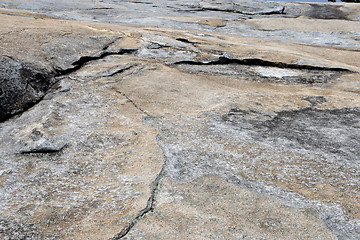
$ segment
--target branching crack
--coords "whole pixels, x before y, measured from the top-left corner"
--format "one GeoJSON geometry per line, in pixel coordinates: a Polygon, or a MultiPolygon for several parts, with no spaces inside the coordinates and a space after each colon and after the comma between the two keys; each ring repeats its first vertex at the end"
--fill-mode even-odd
{"type": "Polygon", "coordinates": [[[219,59],[214,61],[207,62],[185,61],[181,61],[173,63],[175,65],[179,65],[183,64],[190,65],[222,65],[235,64],[253,66],[275,67],[280,68],[288,69],[311,70],[329,71],[338,72],[354,72],[352,71],[344,68],[340,68],[324,67],[308,65],[296,64],[292,64],[281,62],[274,62],[255,58],[245,59],[235,59],[224,57],[219,57],[219,59]]]}
{"type": "Polygon", "coordinates": [[[80,57],[80,59],[71,64],[75,67],[63,70],[59,70],[57,76],[60,76],[69,74],[74,72],[78,70],[82,67],[89,62],[96,60],[102,59],[108,56],[115,55],[120,55],[129,54],[133,53],[137,51],[137,49],[122,49],[116,52],[104,52],[97,56],[86,56],[80,57]]]}

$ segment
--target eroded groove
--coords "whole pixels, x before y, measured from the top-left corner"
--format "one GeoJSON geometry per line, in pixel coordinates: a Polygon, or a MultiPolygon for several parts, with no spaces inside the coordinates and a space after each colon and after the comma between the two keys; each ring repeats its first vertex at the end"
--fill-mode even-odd
{"type": "Polygon", "coordinates": [[[214,61],[207,62],[185,61],[181,61],[173,63],[175,65],[222,65],[235,64],[251,66],[275,67],[286,69],[309,70],[327,71],[340,72],[355,72],[348,69],[342,68],[338,68],[324,67],[308,65],[296,64],[290,64],[282,62],[274,62],[255,58],[245,59],[235,59],[224,57],[219,57],[219,59],[214,61]]]}
{"type": "Polygon", "coordinates": [[[46,149],[42,150],[38,150],[40,151],[35,150],[25,151],[20,152],[20,154],[26,155],[27,154],[49,154],[58,153],[59,151],[51,149],[45,150],[46,149]]]}

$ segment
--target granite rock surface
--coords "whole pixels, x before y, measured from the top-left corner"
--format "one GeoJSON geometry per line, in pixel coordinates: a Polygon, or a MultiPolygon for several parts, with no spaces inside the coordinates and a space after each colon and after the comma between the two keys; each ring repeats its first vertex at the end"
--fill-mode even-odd
{"type": "Polygon", "coordinates": [[[360,83],[360,4],[330,3],[317,4],[238,0],[174,1],[117,1],[113,0],[51,1],[14,1],[0,0],[0,239],[347,239],[360,239],[360,83]]]}

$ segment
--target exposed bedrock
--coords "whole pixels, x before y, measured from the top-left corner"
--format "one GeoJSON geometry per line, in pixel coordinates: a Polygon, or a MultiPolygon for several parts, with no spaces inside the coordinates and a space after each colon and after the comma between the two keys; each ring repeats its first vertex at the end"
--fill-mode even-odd
{"type": "Polygon", "coordinates": [[[190,1],[108,0],[58,1],[0,1],[0,239],[269,239],[327,239],[360,240],[360,177],[359,173],[360,145],[360,45],[359,4],[331,3],[312,4],[241,0],[190,1]]]}
{"type": "MultiPolygon", "coordinates": [[[[220,116],[215,113],[208,113],[198,116],[177,117],[168,119],[158,119],[148,118],[149,123],[158,125],[159,132],[158,141],[165,154],[166,162],[164,170],[164,189],[157,202],[159,206],[149,221],[140,224],[140,229],[146,232],[145,238],[155,236],[156,232],[147,230],[146,223],[151,225],[155,228],[164,223],[173,234],[181,234],[180,227],[170,226],[182,218],[189,218],[197,222],[194,226],[183,225],[191,228],[196,237],[201,235],[201,223],[194,219],[201,218],[211,223],[211,219],[198,212],[204,204],[210,209],[219,207],[221,212],[213,212],[214,226],[219,232],[208,229],[203,231],[204,236],[226,236],[231,237],[248,235],[257,238],[267,236],[271,239],[276,238],[300,238],[296,232],[291,233],[284,230],[295,226],[288,226],[288,216],[297,218],[297,224],[311,223],[309,216],[294,216],[290,207],[286,216],[276,216],[268,202],[258,203],[243,199],[236,200],[237,196],[228,196],[229,192],[225,191],[212,200],[207,200],[205,191],[212,191],[206,188],[198,192],[188,189],[190,183],[197,185],[204,181],[216,181],[217,183],[209,188],[215,191],[225,186],[212,176],[218,176],[228,182],[239,186],[239,191],[244,188],[261,195],[276,199],[287,206],[311,211],[319,216],[338,239],[357,239],[360,235],[359,229],[360,225],[358,218],[360,211],[358,192],[358,160],[360,143],[358,139],[360,118],[359,109],[342,109],[326,110],[307,108],[302,110],[283,111],[269,115],[262,112],[233,109],[227,114],[220,116]],[[237,218],[247,218],[251,215],[262,214],[261,211],[267,212],[270,222],[262,222],[257,230],[240,227],[238,233],[220,229],[236,228],[233,221],[237,218]],[[234,209],[226,211],[220,207],[220,201],[239,201],[246,205],[249,204],[248,208],[234,209]],[[253,205],[260,204],[262,209],[248,210],[253,205]],[[265,233],[271,229],[279,229],[272,233],[265,233]],[[170,219],[162,218],[163,213],[170,219]],[[194,213],[190,214],[190,207],[194,213]],[[171,212],[177,212],[179,216],[171,212]]],[[[312,230],[323,231],[318,223],[313,222],[312,230]]],[[[317,232],[318,236],[331,239],[331,234],[317,232]]],[[[162,237],[168,236],[166,231],[159,230],[162,237]]],[[[306,238],[310,238],[314,233],[308,232],[306,238]]],[[[135,231],[132,236],[137,236],[135,231]]]]}

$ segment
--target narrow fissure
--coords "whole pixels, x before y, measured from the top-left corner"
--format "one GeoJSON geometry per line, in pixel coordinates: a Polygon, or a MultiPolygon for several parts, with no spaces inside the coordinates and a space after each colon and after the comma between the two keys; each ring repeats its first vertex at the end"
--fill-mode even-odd
{"type": "Polygon", "coordinates": [[[214,61],[207,62],[185,61],[181,61],[173,63],[173,65],[179,65],[183,64],[188,65],[226,65],[235,64],[251,66],[275,67],[280,68],[287,69],[310,70],[330,71],[337,72],[354,72],[352,71],[344,68],[340,68],[324,67],[308,65],[296,64],[292,64],[281,62],[274,62],[255,58],[243,59],[235,59],[224,57],[219,57],[219,59],[214,61]]]}
{"type": "Polygon", "coordinates": [[[154,211],[155,207],[156,196],[160,189],[160,183],[164,175],[166,163],[167,162],[165,154],[164,155],[164,163],[160,172],[152,183],[151,185],[152,187],[151,194],[147,202],[147,204],[145,208],[141,210],[135,218],[123,229],[113,237],[108,240],[117,240],[121,239],[127,235],[130,231],[136,224],[137,222],[147,214],[153,211],[154,211]]]}
{"type": "Polygon", "coordinates": [[[203,7],[194,11],[212,11],[223,12],[236,13],[246,15],[271,15],[282,14],[286,14],[285,11],[285,7],[283,7],[276,9],[266,11],[250,12],[245,12],[233,9],[222,9],[214,7],[203,7]]]}
{"type": "Polygon", "coordinates": [[[130,54],[135,52],[139,49],[122,49],[116,52],[104,52],[98,56],[86,56],[80,57],[80,59],[72,63],[72,64],[74,67],[68,69],[62,70],[58,70],[57,76],[61,76],[69,74],[74,72],[78,70],[84,66],[86,64],[91,61],[102,59],[108,56],[115,55],[119,55],[130,54]]]}
{"type": "Polygon", "coordinates": [[[115,71],[105,75],[102,76],[105,77],[111,77],[117,74],[119,74],[131,69],[132,68],[136,65],[132,65],[127,67],[126,67],[115,71]]]}
{"type": "Polygon", "coordinates": [[[112,87],[111,87],[112,89],[123,96],[137,109],[142,113],[149,117],[151,117],[151,115],[146,111],[141,108],[130,98],[124,93],[112,87]]]}
{"type": "Polygon", "coordinates": [[[181,42],[190,44],[194,45],[197,43],[195,42],[187,40],[189,39],[183,38],[176,38],[176,40],[181,42]]]}
{"type": "Polygon", "coordinates": [[[52,147],[44,148],[34,149],[21,151],[20,154],[25,154],[23,155],[30,154],[49,154],[61,152],[65,147],[65,145],[58,148],[50,148],[52,147]]]}

